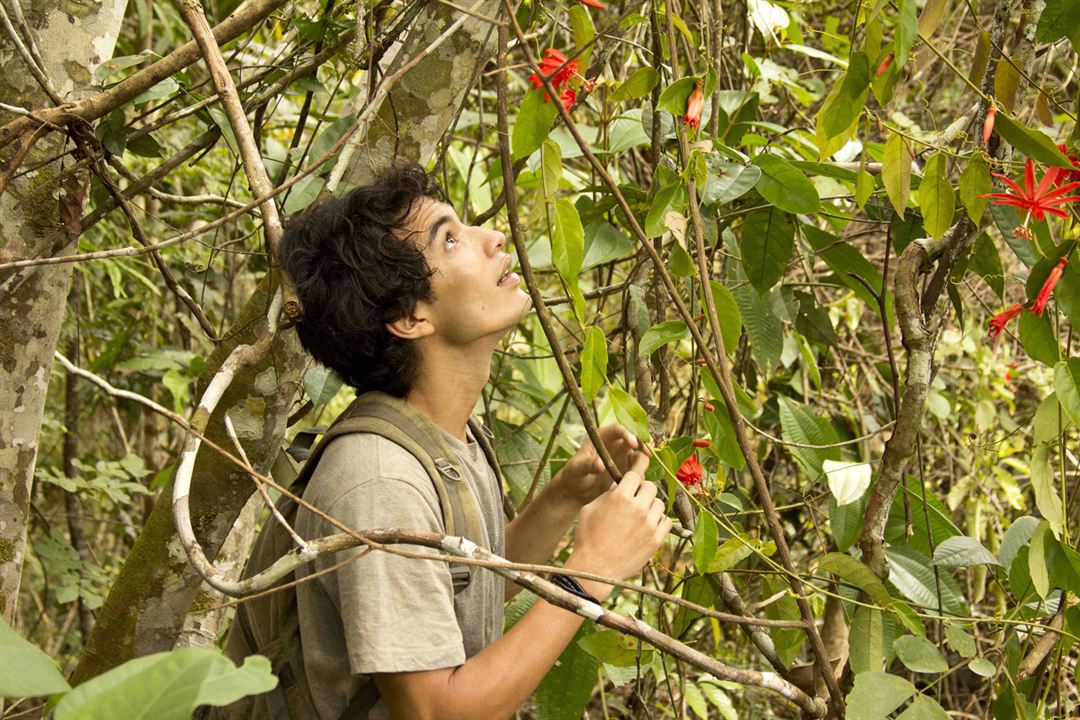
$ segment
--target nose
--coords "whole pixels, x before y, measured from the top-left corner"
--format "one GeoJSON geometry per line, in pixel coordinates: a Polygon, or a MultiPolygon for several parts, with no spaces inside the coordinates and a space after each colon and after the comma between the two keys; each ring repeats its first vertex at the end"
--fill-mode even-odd
{"type": "Polygon", "coordinates": [[[494,254],[500,252],[506,244],[506,236],[501,232],[493,230],[488,230],[489,238],[489,253],[494,254]]]}

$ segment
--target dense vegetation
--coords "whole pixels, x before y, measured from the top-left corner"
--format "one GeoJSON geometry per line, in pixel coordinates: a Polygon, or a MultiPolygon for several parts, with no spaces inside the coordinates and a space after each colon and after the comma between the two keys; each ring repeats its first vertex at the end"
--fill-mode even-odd
{"type": "MultiPolygon", "coordinates": [[[[1078,238],[1080,7],[1072,0],[738,0],[697,3],[500,2],[215,2],[208,23],[235,23],[217,38],[229,80],[207,70],[208,47],[176,50],[198,30],[199,4],[117,0],[93,7],[7,0],[0,40],[0,386],[13,389],[0,426],[0,607],[0,691],[12,718],[42,713],[43,696],[62,694],[55,716],[186,717],[197,704],[220,704],[275,682],[257,657],[237,670],[216,651],[236,602],[203,585],[180,545],[169,506],[191,427],[228,452],[245,447],[240,467],[204,442],[191,475],[191,524],[209,555],[234,578],[265,510],[251,475],[272,477],[281,442],[329,421],[351,401],[351,390],[299,351],[274,256],[282,219],[362,182],[397,153],[433,167],[465,222],[487,222],[512,238],[536,306],[497,353],[478,414],[493,434],[511,505],[521,508],[599,424],[622,422],[654,448],[650,473],[682,527],[638,581],[651,595],[626,587],[609,608],[660,631],[648,644],[605,623],[586,625],[519,717],[726,717],[1067,718],[1079,703],[1080,576],[1077,432],[1080,427],[1080,358],[1070,355],[1080,308],[1078,238]],[[61,20],[91,31],[113,54],[64,65],[68,44],[51,29],[61,20]],[[237,348],[249,349],[222,399],[194,412],[237,348]],[[37,454],[22,452],[28,427],[38,434],[37,454]],[[228,85],[244,110],[229,111],[228,85]]],[[[536,596],[523,592],[506,609],[511,624],[536,596]]]]}

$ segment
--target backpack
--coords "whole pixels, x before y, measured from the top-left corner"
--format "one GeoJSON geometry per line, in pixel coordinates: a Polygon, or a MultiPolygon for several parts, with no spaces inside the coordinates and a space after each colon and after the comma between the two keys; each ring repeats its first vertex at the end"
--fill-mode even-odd
{"type": "MultiPolygon", "coordinates": [[[[290,491],[301,497],[325,448],[336,438],[351,433],[376,433],[408,450],[425,468],[438,495],[446,535],[461,535],[479,544],[485,544],[479,503],[462,472],[459,459],[446,442],[441,430],[407,401],[374,390],[358,397],[325,433],[297,474],[296,463],[283,452],[274,468],[276,482],[288,486],[288,475],[296,473],[290,491]]],[[[267,657],[279,682],[276,688],[262,695],[245,698],[225,708],[214,708],[208,715],[216,720],[266,718],[273,720],[315,720],[319,717],[306,679],[299,633],[299,618],[295,590],[290,588],[240,602],[226,645],[226,653],[235,663],[256,652],[267,657]],[[269,618],[267,627],[256,627],[254,617],[269,618]]],[[[249,577],[259,573],[295,546],[291,537],[280,523],[270,517],[258,536],[243,575],[249,577]]],[[[365,720],[380,697],[374,681],[365,684],[338,720],[365,720]]],[[[470,418],[470,427],[502,487],[495,455],[481,424],[470,418]]],[[[471,581],[471,567],[453,562],[450,567],[455,595],[465,589],[471,581]]],[[[294,525],[300,505],[284,495],[274,505],[289,524],[294,525]]],[[[302,460],[315,433],[310,431],[299,436],[288,453],[302,460]]],[[[293,573],[279,581],[279,586],[295,580],[293,573]]]]}

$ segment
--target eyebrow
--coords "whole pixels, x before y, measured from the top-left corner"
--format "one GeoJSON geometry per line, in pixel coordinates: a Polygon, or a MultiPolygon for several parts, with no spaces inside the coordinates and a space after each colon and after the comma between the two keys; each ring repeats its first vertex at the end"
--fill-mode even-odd
{"type": "Polygon", "coordinates": [[[429,230],[429,236],[427,246],[430,246],[431,244],[436,238],[440,229],[446,224],[453,221],[453,216],[449,214],[442,214],[433,222],[429,230]]]}

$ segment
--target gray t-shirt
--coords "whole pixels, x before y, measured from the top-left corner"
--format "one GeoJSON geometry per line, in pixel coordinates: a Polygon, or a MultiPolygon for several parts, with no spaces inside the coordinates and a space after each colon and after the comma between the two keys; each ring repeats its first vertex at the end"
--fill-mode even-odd
{"type": "MultiPolygon", "coordinates": [[[[430,670],[458,666],[502,635],[505,581],[494,573],[473,567],[471,584],[454,596],[449,566],[443,561],[405,558],[373,550],[364,557],[296,588],[306,677],[319,713],[324,720],[337,720],[371,673],[430,670]]],[[[444,532],[440,502],[426,470],[407,450],[376,434],[352,434],[335,439],[325,450],[302,497],[346,525],[359,530],[394,527],[444,532]]],[[[462,462],[464,473],[476,496],[482,513],[487,550],[504,555],[505,540],[500,487],[479,445],[470,437],[467,444],[444,432],[447,441],[462,462]]],[[[339,532],[336,527],[301,507],[295,529],[307,540],[339,532]]],[[[296,571],[299,578],[331,566],[358,552],[359,548],[324,557],[296,571]]],[[[389,719],[389,714],[381,700],[369,716],[374,720],[389,719]]],[[[404,549],[432,553],[430,549],[401,545],[404,549]]]]}

